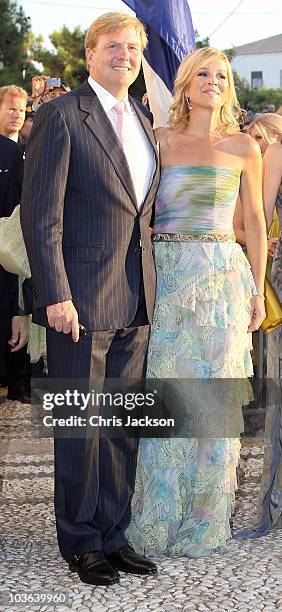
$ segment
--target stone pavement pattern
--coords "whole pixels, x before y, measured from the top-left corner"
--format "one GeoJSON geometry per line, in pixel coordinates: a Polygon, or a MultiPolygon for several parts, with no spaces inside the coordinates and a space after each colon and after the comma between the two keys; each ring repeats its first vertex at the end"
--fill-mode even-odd
{"type": "MultiPolygon", "coordinates": [[[[277,530],[260,540],[231,541],[227,554],[194,560],[183,558],[158,558],[159,572],[157,576],[145,578],[121,575],[121,583],[110,588],[88,586],[81,583],[77,575],[70,573],[57,548],[53,507],[53,464],[52,441],[48,439],[34,439],[32,430],[29,426],[29,407],[2,399],[0,406],[0,496],[1,548],[0,587],[10,593],[35,592],[39,590],[52,594],[66,591],[69,595],[69,606],[18,604],[12,608],[0,604],[0,610],[74,610],[100,612],[145,612],[151,610],[159,612],[210,611],[261,611],[282,610],[282,530],[277,530]]],[[[256,521],[256,506],[263,459],[263,436],[251,439],[243,437],[240,470],[240,482],[234,526],[238,528],[254,526],[256,521]]]]}

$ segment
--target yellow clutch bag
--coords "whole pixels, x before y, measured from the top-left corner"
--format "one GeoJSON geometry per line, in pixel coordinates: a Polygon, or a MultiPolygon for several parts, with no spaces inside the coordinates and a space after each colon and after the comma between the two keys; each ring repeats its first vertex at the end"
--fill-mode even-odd
{"type": "Polygon", "coordinates": [[[265,300],[266,318],[261,325],[262,332],[269,333],[277,328],[282,325],[282,306],[270,282],[269,282],[267,278],[265,280],[265,300]]]}
{"type": "MultiPolygon", "coordinates": [[[[280,226],[278,216],[275,208],[273,215],[273,220],[268,236],[270,238],[279,238],[280,234],[280,226]]],[[[266,274],[267,278],[271,281],[271,277],[272,261],[268,260],[267,259],[266,274]]]]}
{"type": "Polygon", "coordinates": [[[280,234],[280,228],[278,216],[276,210],[277,209],[274,209],[273,218],[272,224],[268,234],[269,238],[279,238],[280,234]]]}

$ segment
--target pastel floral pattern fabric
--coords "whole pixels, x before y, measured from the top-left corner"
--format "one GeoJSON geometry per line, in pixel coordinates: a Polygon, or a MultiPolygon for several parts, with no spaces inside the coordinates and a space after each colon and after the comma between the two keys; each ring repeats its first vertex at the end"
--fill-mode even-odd
{"type": "MultiPolygon", "coordinates": [[[[235,398],[233,412],[237,430],[243,430],[241,404],[248,401],[247,377],[252,375],[251,348],[251,337],[247,332],[250,316],[250,298],[255,289],[250,267],[239,245],[232,242],[202,242],[196,240],[192,242],[155,242],[154,246],[157,275],[157,288],[155,309],[149,345],[147,374],[148,378],[243,379],[240,397],[235,398]]],[[[132,519],[126,535],[137,551],[148,554],[186,555],[195,558],[224,550],[231,535],[229,523],[234,503],[234,494],[236,487],[236,468],[239,458],[240,442],[238,437],[214,438],[206,436],[201,438],[157,439],[140,439],[135,492],[132,501],[132,519]]],[[[158,194],[158,203],[155,226],[166,232],[199,233],[214,231],[230,231],[240,180],[239,174],[228,169],[202,167],[189,169],[172,168],[163,174],[158,194]],[[200,192],[201,222],[196,214],[190,215],[190,202],[196,208],[200,192]],[[176,205],[179,193],[183,202],[181,216],[176,205]],[[174,223],[173,210],[177,210],[177,223],[174,223]]]]}

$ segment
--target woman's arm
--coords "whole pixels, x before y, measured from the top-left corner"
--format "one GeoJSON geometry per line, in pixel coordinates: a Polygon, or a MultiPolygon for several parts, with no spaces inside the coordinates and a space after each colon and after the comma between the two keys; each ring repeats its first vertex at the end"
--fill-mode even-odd
{"type": "Polygon", "coordinates": [[[269,146],[266,151],[263,160],[263,195],[267,228],[269,229],[272,223],[274,209],[278,191],[281,182],[282,174],[282,146],[279,142],[269,146]]]}
{"type": "Polygon", "coordinates": [[[233,227],[236,238],[236,240],[241,246],[245,246],[246,244],[246,240],[243,219],[242,207],[241,204],[240,198],[238,195],[233,221],[233,227]]]}
{"type": "Polygon", "coordinates": [[[240,196],[243,214],[243,222],[245,230],[247,251],[257,292],[259,295],[253,297],[252,302],[251,322],[249,327],[249,331],[254,331],[258,329],[265,317],[264,301],[263,297],[264,289],[264,283],[267,255],[267,238],[265,221],[262,200],[262,161],[259,146],[250,137],[245,139],[243,156],[244,162],[240,188],[240,196]]]}
{"type": "MultiPolygon", "coordinates": [[[[246,239],[243,220],[243,215],[240,197],[238,197],[234,214],[233,223],[233,227],[236,238],[237,243],[239,243],[242,247],[246,247],[246,239]]],[[[268,238],[267,243],[267,256],[268,260],[272,261],[275,253],[276,247],[278,240],[277,238],[268,238]]]]}

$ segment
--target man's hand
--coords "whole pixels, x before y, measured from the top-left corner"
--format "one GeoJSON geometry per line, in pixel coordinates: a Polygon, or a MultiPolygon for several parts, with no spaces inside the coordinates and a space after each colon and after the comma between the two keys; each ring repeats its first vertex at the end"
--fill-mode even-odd
{"type": "Polygon", "coordinates": [[[144,106],[149,106],[149,99],[148,94],[146,91],[143,95],[142,99],[141,101],[144,106]]]}
{"type": "Polygon", "coordinates": [[[46,307],[49,326],[53,328],[58,332],[62,332],[66,334],[72,333],[72,338],[74,342],[78,342],[79,336],[78,314],[71,300],[68,300],[63,302],[51,305],[46,307]]]}
{"type": "Polygon", "coordinates": [[[28,339],[28,316],[12,316],[11,328],[12,334],[11,338],[8,343],[12,347],[10,352],[15,352],[20,350],[27,343],[28,339]]]}

